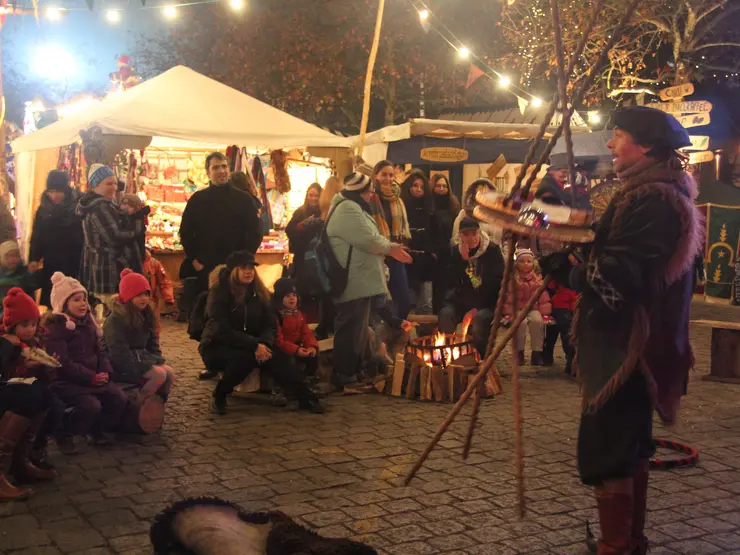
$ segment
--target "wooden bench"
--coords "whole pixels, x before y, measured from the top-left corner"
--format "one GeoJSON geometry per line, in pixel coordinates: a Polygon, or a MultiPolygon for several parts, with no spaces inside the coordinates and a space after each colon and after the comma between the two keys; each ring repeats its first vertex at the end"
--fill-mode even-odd
{"type": "Polygon", "coordinates": [[[710,374],[703,378],[707,380],[728,383],[740,383],[740,323],[706,320],[695,320],[691,322],[698,326],[711,328],[712,332],[711,347],[711,359],[710,374]]]}

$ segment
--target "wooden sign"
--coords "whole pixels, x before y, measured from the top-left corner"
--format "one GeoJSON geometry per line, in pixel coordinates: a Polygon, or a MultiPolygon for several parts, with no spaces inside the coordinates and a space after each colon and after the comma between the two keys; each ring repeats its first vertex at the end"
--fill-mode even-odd
{"type": "Polygon", "coordinates": [[[447,147],[431,147],[422,149],[419,156],[424,160],[435,162],[452,163],[461,162],[467,160],[469,156],[469,151],[462,149],[447,147]]]}
{"type": "Polygon", "coordinates": [[[689,158],[689,163],[693,165],[702,163],[711,162],[714,160],[714,153],[710,151],[703,151],[701,152],[694,152],[690,153],[689,158]]]}
{"type": "Polygon", "coordinates": [[[648,107],[655,108],[671,114],[682,114],[709,113],[712,109],[712,104],[707,101],[686,101],[684,102],[654,103],[648,104],[648,107]]]}
{"type": "Polygon", "coordinates": [[[691,146],[684,147],[680,150],[695,151],[705,151],[709,149],[710,136],[690,136],[691,146]]]}
{"type": "Polygon", "coordinates": [[[660,98],[664,101],[668,101],[681,98],[692,95],[694,92],[694,85],[690,83],[679,85],[660,90],[659,93],[660,98]]]}
{"type": "Polygon", "coordinates": [[[711,118],[709,113],[703,113],[699,114],[686,115],[677,117],[680,124],[685,128],[690,128],[703,126],[707,125],[711,122],[711,118]]]}

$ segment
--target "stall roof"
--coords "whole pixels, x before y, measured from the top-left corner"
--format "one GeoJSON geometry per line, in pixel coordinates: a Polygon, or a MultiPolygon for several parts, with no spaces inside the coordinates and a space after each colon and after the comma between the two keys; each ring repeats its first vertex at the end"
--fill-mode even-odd
{"type": "Polygon", "coordinates": [[[104,134],[143,137],[157,137],[223,145],[232,144],[265,148],[276,148],[310,146],[348,146],[350,140],[335,135],[183,66],[177,66],[118,95],[110,96],[85,113],[59,121],[13,142],[12,147],[15,152],[33,151],[69,145],[80,140],[80,132],[96,125],[101,127],[104,134]]]}
{"type": "MultiPolygon", "coordinates": [[[[414,136],[424,136],[445,139],[472,138],[479,139],[507,139],[524,140],[534,138],[539,131],[540,124],[529,121],[524,121],[508,123],[485,121],[469,121],[420,119],[416,118],[402,124],[385,127],[372,133],[367,134],[364,144],[369,145],[385,142],[393,142],[408,139],[414,136]]],[[[587,126],[578,124],[574,117],[573,133],[580,133],[589,131],[587,126]]],[[[558,123],[555,117],[547,130],[546,137],[550,137],[557,127],[558,123]]],[[[358,137],[353,137],[353,144],[356,144],[358,137]]]]}

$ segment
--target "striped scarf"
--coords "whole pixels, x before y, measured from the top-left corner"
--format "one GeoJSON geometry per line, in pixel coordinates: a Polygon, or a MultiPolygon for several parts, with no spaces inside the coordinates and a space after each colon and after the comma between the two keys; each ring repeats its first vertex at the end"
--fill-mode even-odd
{"type": "Polygon", "coordinates": [[[405,206],[399,195],[400,190],[397,184],[381,187],[381,188],[371,201],[372,212],[380,233],[387,239],[397,241],[402,241],[410,239],[411,237],[405,206]],[[390,226],[386,219],[386,215],[381,198],[388,203],[390,210],[390,226]]]}

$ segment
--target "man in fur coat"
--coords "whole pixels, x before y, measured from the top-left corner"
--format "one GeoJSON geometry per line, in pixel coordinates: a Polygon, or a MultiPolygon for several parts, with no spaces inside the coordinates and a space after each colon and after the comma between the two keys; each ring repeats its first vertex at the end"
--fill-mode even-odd
{"type": "Polygon", "coordinates": [[[689,311],[692,294],[692,267],[701,239],[694,199],[697,193],[695,182],[683,169],[679,148],[690,145],[689,136],[672,115],[644,107],[631,107],[616,111],[614,135],[608,145],[614,157],[614,168],[622,184],[599,223],[594,243],[585,251],[584,262],[568,270],[571,286],[581,293],[572,328],[577,349],[575,364],[582,385],[584,404],[578,439],[578,467],[583,483],[595,488],[602,535],[598,543],[598,554],[641,555],[647,552],[647,540],[644,536],[649,460],[655,452],[652,443],[652,415],[654,409],[666,423],[673,423],[694,360],[689,340],[689,311]]]}

